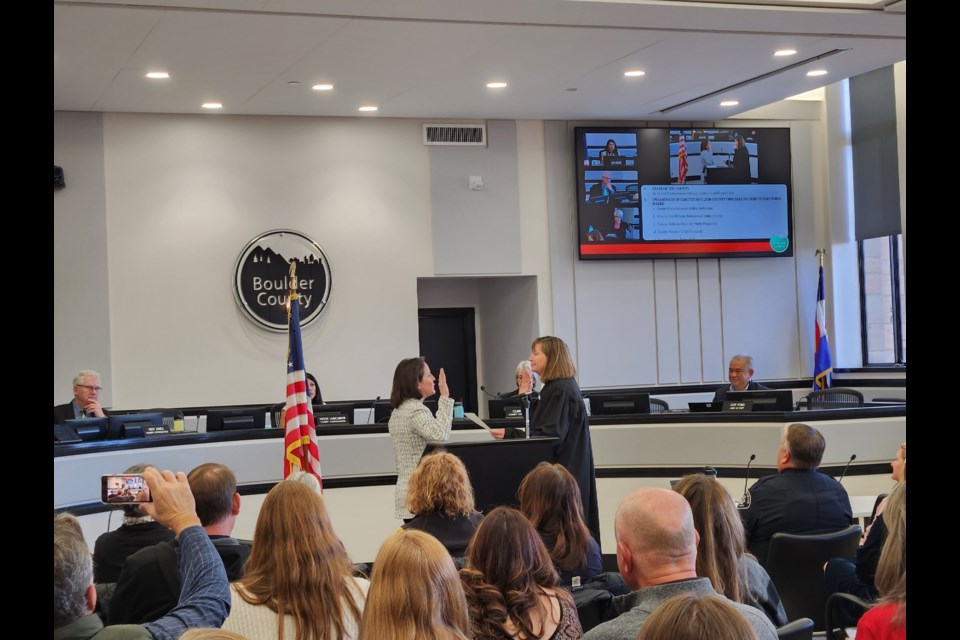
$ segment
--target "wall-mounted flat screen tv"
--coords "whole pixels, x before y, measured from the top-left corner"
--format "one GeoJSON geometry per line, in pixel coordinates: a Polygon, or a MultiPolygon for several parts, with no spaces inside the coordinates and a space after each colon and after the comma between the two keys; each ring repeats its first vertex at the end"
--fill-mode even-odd
{"type": "Polygon", "coordinates": [[[725,257],[793,256],[790,136],[789,128],[576,127],[575,132],[575,156],[578,211],[577,243],[581,260],[725,257]]]}

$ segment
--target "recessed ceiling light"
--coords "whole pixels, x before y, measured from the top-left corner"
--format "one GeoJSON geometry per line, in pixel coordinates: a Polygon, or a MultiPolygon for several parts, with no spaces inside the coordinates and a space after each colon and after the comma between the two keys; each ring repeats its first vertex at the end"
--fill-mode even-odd
{"type": "Polygon", "coordinates": [[[358,110],[362,112],[374,112],[378,111],[378,106],[368,105],[366,106],[361,106],[358,110]]]}
{"type": "Polygon", "coordinates": [[[625,77],[637,77],[644,76],[645,72],[641,70],[629,70],[623,73],[625,77]]]}
{"type": "Polygon", "coordinates": [[[809,77],[813,77],[822,76],[827,74],[827,70],[818,69],[820,70],[814,70],[808,71],[806,75],[809,77]]]}
{"type": "Polygon", "coordinates": [[[219,109],[223,108],[223,104],[218,102],[209,102],[202,104],[202,108],[207,109],[219,109]]]}
{"type": "Polygon", "coordinates": [[[508,87],[506,82],[490,82],[486,84],[486,88],[497,89],[508,87]]]}
{"type": "Polygon", "coordinates": [[[147,78],[154,79],[169,79],[170,77],[169,73],[167,72],[155,71],[157,72],[148,72],[146,75],[147,78]]]}
{"type": "Polygon", "coordinates": [[[796,55],[797,51],[793,49],[783,49],[775,51],[774,56],[780,57],[787,56],[796,55]]]}
{"type": "Polygon", "coordinates": [[[330,84],[317,84],[313,85],[312,89],[316,91],[329,91],[334,89],[334,85],[330,84]]]}
{"type": "Polygon", "coordinates": [[[735,106],[736,106],[740,103],[738,102],[740,101],[732,100],[721,101],[720,106],[726,107],[735,106]]]}

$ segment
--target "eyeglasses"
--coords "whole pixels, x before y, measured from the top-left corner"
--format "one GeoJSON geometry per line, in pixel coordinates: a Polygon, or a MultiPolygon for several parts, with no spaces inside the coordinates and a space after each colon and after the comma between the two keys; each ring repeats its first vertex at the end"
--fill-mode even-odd
{"type": "Polygon", "coordinates": [[[89,390],[98,392],[102,391],[103,387],[99,386],[84,385],[80,384],[79,385],[75,385],[89,390]]]}

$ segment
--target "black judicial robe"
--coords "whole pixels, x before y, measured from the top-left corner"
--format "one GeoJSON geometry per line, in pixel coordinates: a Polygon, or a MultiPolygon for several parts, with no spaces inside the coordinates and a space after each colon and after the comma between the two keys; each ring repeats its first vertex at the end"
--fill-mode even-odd
{"type": "Polygon", "coordinates": [[[531,411],[531,435],[559,438],[554,447],[555,461],[565,467],[576,479],[580,489],[586,523],[595,540],[600,541],[599,514],[595,471],[588,420],[582,396],[576,380],[572,378],[561,378],[545,383],[531,411]]]}

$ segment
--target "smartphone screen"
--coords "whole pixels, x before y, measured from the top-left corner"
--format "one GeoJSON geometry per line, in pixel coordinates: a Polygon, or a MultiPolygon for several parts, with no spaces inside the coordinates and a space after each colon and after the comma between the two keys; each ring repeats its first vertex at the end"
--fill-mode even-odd
{"type": "Polygon", "coordinates": [[[152,501],[149,488],[141,475],[137,474],[109,474],[101,476],[101,502],[109,504],[134,504],[152,501]]]}

